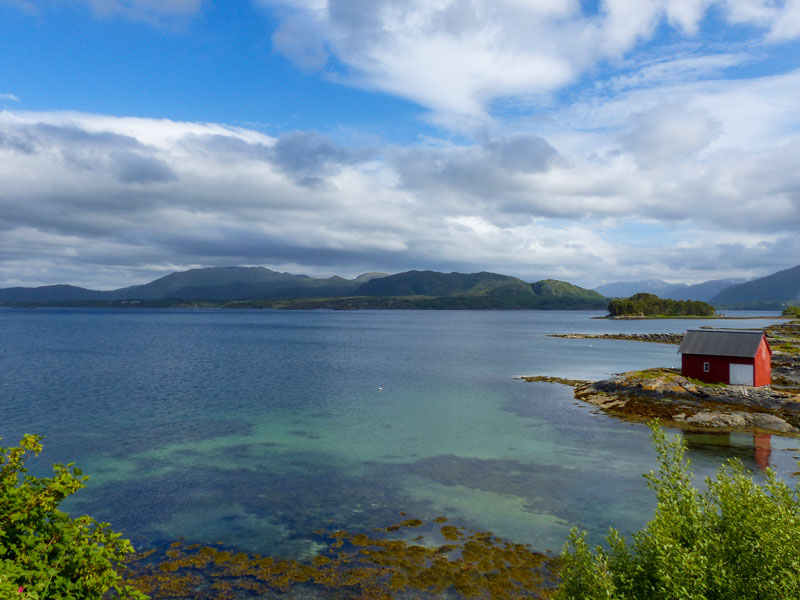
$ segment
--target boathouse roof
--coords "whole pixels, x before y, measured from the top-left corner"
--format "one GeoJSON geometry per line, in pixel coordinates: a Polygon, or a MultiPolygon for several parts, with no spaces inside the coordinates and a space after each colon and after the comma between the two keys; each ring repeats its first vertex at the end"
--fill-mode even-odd
{"type": "Polygon", "coordinates": [[[706,330],[687,330],[677,353],[690,354],[754,358],[765,334],[761,331],[706,330]]]}

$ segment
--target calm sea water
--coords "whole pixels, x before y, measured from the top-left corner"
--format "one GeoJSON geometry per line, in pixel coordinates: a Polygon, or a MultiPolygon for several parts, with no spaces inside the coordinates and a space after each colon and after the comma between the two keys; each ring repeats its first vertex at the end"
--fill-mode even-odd
{"type": "MultiPolygon", "coordinates": [[[[322,546],[316,529],[366,531],[397,522],[400,511],[425,520],[447,515],[452,523],[494,533],[541,550],[559,551],[572,524],[586,528],[597,542],[612,524],[627,533],[638,528],[650,517],[655,502],[640,475],[656,466],[646,426],[619,422],[575,401],[568,386],[516,381],[516,375],[547,375],[593,380],[630,369],[680,365],[675,346],[619,341],[557,339],[546,334],[574,332],[666,332],[698,327],[698,321],[611,321],[590,319],[601,313],[546,311],[515,312],[421,311],[310,312],[189,310],[0,309],[0,436],[7,447],[26,432],[45,435],[45,451],[36,462],[39,473],[55,462],[75,462],[92,477],[87,488],[68,501],[67,509],[109,521],[141,546],[183,537],[201,543],[222,542],[246,550],[285,556],[309,557],[322,546]]],[[[732,436],[728,446],[695,439],[690,453],[698,476],[710,475],[726,457],[737,456],[758,472],[750,436],[732,436]]],[[[773,437],[769,461],[785,477],[795,470],[796,440],[773,437]]],[[[709,322],[703,324],[756,327],[778,319],[709,322]]]]}

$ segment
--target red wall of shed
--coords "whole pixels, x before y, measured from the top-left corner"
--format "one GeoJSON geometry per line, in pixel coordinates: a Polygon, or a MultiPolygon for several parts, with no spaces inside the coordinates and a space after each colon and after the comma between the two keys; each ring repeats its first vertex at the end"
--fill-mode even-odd
{"type": "Polygon", "coordinates": [[[763,338],[755,357],[755,362],[754,385],[758,386],[771,385],[771,351],[765,338],[763,338]]]}
{"type": "Polygon", "coordinates": [[[729,366],[731,362],[746,364],[752,364],[752,360],[730,357],[723,357],[704,355],[682,354],[682,375],[700,380],[709,383],[729,383],[730,368],[729,366]],[[705,373],[704,368],[704,362],[709,362],[709,371],[705,373]]]}
{"type": "Polygon", "coordinates": [[[729,383],[730,371],[730,364],[754,364],[754,386],[771,385],[771,350],[763,339],[754,359],[741,357],[725,357],[705,355],[682,354],[682,375],[700,380],[709,383],[729,383]],[[704,362],[709,362],[709,372],[704,371],[704,362]]]}

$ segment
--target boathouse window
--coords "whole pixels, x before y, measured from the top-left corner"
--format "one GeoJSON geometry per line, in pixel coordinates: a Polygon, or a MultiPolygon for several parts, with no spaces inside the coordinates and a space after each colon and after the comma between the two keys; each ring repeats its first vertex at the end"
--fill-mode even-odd
{"type": "Polygon", "coordinates": [[[703,365],[703,371],[707,373],[710,371],[710,363],[708,362],[704,362],[703,365]]]}

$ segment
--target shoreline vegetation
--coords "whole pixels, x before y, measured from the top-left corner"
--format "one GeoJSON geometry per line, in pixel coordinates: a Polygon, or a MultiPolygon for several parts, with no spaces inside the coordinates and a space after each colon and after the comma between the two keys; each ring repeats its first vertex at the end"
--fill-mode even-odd
{"type": "Polygon", "coordinates": [[[113,308],[235,309],[310,310],[320,309],[348,311],[357,310],[603,310],[606,299],[586,298],[579,294],[561,293],[530,293],[524,288],[517,290],[502,289],[490,294],[469,294],[446,296],[422,295],[329,297],[319,298],[297,298],[225,300],[226,301],[169,299],[161,300],[109,300],[29,302],[0,303],[0,307],[24,309],[43,308],[113,308]]]}
{"type": "MultiPolygon", "coordinates": [[[[657,419],[664,425],[686,431],[701,432],[747,432],[795,435],[800,433],[800,319],[765,328],[773,352],[772,385],[758,388],[720,384],[709,384],[681,376],[679,369],[657,368],[622,373],[601,381],[575,380],[541,375],[518,377],[523,381],[561,384],[573,387],[575,398],[593,405],[606,414],[626,421],[641,422],[657,419]]],[[[673,344],[680,344],[683,334],[657,333],[653,334],[552,334],[552,336],[570,339],[606,339],[673,344]]]]}

